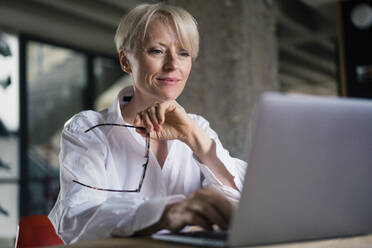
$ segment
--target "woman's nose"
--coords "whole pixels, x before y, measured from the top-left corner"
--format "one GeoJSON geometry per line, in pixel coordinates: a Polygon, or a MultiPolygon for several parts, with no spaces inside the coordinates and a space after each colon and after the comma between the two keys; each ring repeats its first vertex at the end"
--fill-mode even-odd
{"type": "Polygon", "coordinates": [[[173,70],[177,68],[178,68],[179,64],[177,57],[177,55],[171,52],[169,53],[167,53],[164,63],[164,69],[169,70],[173,70]]]}

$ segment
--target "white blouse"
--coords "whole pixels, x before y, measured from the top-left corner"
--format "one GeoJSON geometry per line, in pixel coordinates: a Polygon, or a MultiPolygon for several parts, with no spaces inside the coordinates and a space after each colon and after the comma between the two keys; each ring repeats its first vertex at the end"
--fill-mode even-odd
{"type": "MultiPolygon", "coordinates": [[[[237,202],[240,196],[240,192],[222,184],[214,174],[194,156],[192,150],[183,142],[176,140],[168,140],[168,154],[162,169],[154,154],[150,151],[149,162],[141,191],[137,193],[100,191],[82,186],[72,181],[73,179],[85,184],[102,188],[131,190],[137,188],[143,172],[142,165],[146,161],[145,154],[146,149],[143,137],[132,128],[109,126],[98,127],[86,133],[84,131],[93,126],[102,123],[124,123],[119,106],[125,104],[124,97],[133,94],[133,88],[129,87],[122,90],[110,108],[100,112],[90,111],[84,111],[76,115],[67,122],[62,133],[60,157],[60,192],[56,203],[49,216],[57,233],[65,243],[72,243],[83,240],[90,240],[114,236],[130,236],[135,232],[156,223],[160,218],[164,209],[167,204],[181,200],[191,193],[207,185],[213,187],[222,193],[232,201],[237,202]]],[[[216,143],[216,154],[226,168],[234,177],[235,184],[241,192],[243,179],[247,164],[243,161],[230,156],[228,151],[224,149],[216,134],[210,127],[208,122],[200,116],[189,114],[216,143]]]]}

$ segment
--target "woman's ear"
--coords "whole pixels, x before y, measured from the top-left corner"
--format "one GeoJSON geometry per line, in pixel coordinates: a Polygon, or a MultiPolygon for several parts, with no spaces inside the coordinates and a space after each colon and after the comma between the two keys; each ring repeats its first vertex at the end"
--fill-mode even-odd
{"type": "Polygon", "coordinates": [[[120,64],[123,71],[124,71],[129,74],[131,74],[132,71],[131,68],[129,61],[129,60],[125,51],[124,50],[120,50],[119,55],[120,64]]]}

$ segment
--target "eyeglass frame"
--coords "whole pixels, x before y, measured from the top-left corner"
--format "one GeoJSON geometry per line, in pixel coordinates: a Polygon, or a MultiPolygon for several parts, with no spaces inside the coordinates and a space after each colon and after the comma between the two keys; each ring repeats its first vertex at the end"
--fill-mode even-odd
{"type": "MultiPolygon", "coordinates": [[[[140,192],[141,189],[145,178],[148,162],[149,163],[150,140],[150,136],[148,132],[146,135],[146,152],[145,154],[146,162],[142,165],[143,169],[142,176],[140,180],[139,185],[137,189],[129,190],[120,190],[101,188],[85,184],[80,182],[76,180],[72,180],[73,182],[86,187],[93,189],[102,191],[115,192],[119,192],[136,193],[140,192]]],[[[84,131],[84,133],[86,133],[97,127],[104,126],[116,126],[134,128],[142,130],[146,130],[146,128],[142,127],[129,125],[125,124],[111,123],[102,123],[91,127],[84,131]]]]}

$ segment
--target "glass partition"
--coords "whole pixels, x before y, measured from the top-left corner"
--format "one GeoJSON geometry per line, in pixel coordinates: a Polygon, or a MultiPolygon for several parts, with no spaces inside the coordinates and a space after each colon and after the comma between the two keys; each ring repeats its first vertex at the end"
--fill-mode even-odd
{"type": "Polygon", "coordinates": [[[2,32],[0,32],[0,224],[0,239],[4,242],[15,237],[19,215],[19,198],[19,178],[20,174],[19,169],[19,96],[19,59],[18,37],[2,32]]]}
{"type": "Polygon", "coordinates": [[[59,186],[59,164],[58,159],[60,134],[65,122],[75,114],[83,109],[86,86],[86,56],[73,50],[68,49],[37,42],[29,41],[26,48],[27,72],[27,82],[28,149],[27,154],[28,160],[28,192],[30,192],[29,203],[30,214],[43,214],[48,213],[53,205],[58,194],[59,186]]]}

